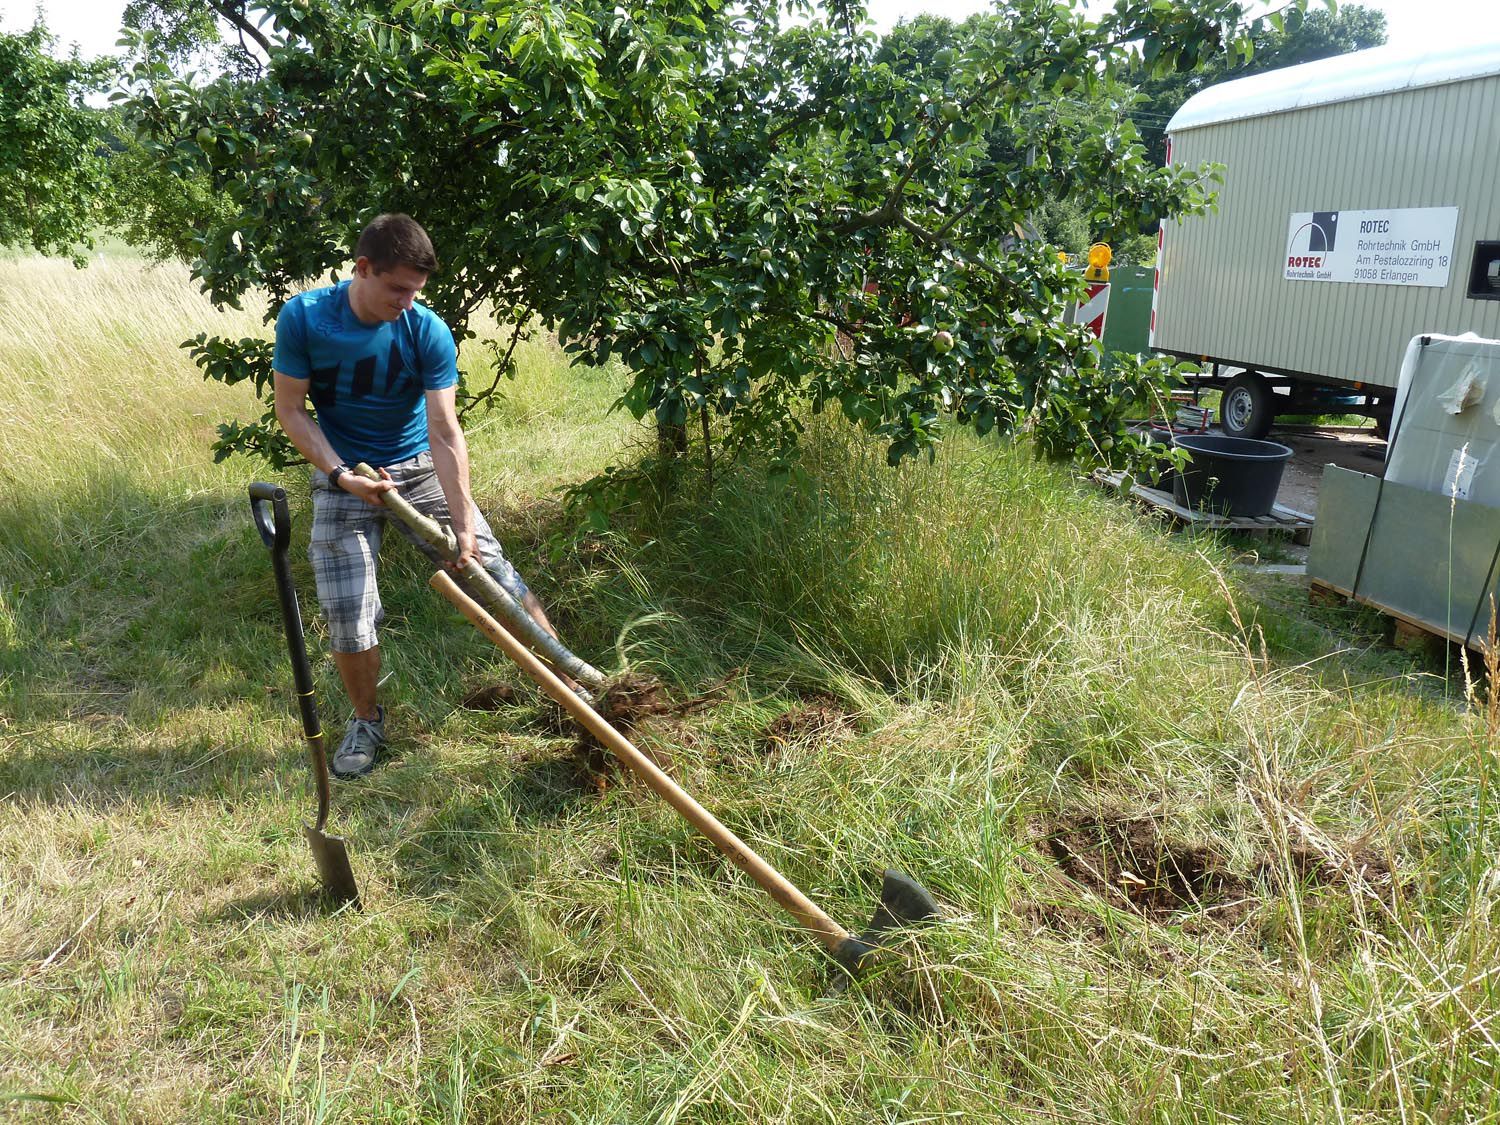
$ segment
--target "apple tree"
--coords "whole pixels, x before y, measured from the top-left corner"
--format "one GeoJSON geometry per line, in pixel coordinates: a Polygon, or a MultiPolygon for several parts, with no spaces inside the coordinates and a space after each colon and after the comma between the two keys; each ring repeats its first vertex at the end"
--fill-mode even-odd
{"type": "Polygon", "coordinates": [[[0,33],[0,186],[0,245],[67,255],[82,265],[106,190],[106,162],[101,153],[101,112],[86,105],[85,97],[103,86],[112,70],[109,62],[84,62],[75,56],[60,60],[52,55],[54,40],[40,23],[20,34],[0,33]]]}
{"type": "MultiPolygon", "coordinates": [[[[647,5],[585,0],[223,0],[213,6],[256,64],[208,76],[181,76],[147,30],[138,37],[126,108],[144,143],[174,173],[209,176],[227,214],[196,233],[195,274],[215,301],[233,304],[257,287],[278,301],[339,269],[360,226],[379,211],[406,210],[428,226],[444,263],[423,297],[464,342],[474,313],[487,309],[506,330],[492,346],[497,380],[529,325],[546,325],[580,361],[620,360],[631,375],[620,402],[638,417],[654,414],[667,453],[684,447],[690,427],[723,456],[753,453],[780,467],[794,457],[806,410],[836,409],[885,443],[892,464],[931,448],[949,426],[1031,435],[1048,454],[1115,456],[1126,417],[1163,377],[1154,365],[1104,365],[1091,339],[1061,316],[1080,283],[1028,229],[1029,217],[1053,200],[1076,200],[1099,229],[1137,230],[1145,221],[1201,210],[1211,202],[1209,170],[1164,169],[1146,160],[1127,114],[1131,95],[1121,78],[1142,66],[1188,69],[1224,50],[1245,30],[1235,0],[1120,0],[1098,16],[1053,0],[1014,0],[952,45],[900,64],[885,56],[858,0],[785,6],[772,0],[655,0],[647,5]]],[[[269,345],[201,337],[190,344],[208,376],[269,386],[269,345]]],[[[253,450],[283,463],[292,453],[267,417],[222,427],[217,455],[253,450]]],[[[465,388],[466,409],[496,392],[494,384],[465,388]]]]}

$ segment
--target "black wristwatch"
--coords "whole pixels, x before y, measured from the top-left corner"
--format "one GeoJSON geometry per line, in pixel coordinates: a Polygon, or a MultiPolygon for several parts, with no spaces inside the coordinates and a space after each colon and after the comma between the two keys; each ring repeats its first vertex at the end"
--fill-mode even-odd
{"type": "Polygon", "coordinates": [[[347,465],[340,463],[328,471],[327,477],[330,488],[336,489],[340,487],[338,483],[341,476],[349,470],[347,465]]]}

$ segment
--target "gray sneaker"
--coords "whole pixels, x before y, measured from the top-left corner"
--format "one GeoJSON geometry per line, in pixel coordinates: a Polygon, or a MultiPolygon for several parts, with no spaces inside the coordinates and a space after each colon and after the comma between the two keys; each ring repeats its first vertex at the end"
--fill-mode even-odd
{"type": "Polygon", "coordinates": [[[384,710],[381,706],[376,720],[367,720],[355,716],[350,722],[343,739],[330,764],[333,777],[342,780],[349,780],[370,774],[378,762],[385,740],[383,728],[384,710]]]}

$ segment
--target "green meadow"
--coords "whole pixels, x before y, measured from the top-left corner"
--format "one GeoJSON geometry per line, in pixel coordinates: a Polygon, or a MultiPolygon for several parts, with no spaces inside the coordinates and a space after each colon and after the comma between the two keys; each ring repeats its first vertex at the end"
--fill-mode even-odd
{"type": "MultiPolygon", "coordinates": [[[[391,535],[382,569],[392,759],[366,781],[336,785],[330,830],[347,838],[365,909],[329,909],[300,828],[314,807],[268,557],[250,521],[246,484],[273,478],[291,491],[295,563],[325,724],[336,739],[345,718],[303,554],[310,517],[306,476],[208,454],[216,423],[260,413],[248,389],[205,382],[179,344],[194,334],[261,335],[263,309],[218,313],[177,268],[110,251],[80,272],[60,260],[10,259],[0,301],[0,1118],[75,1122],[1029,1122],[1486,1121],[1500,1117],[1498,727],[1480,668],[1430,666],[1384,646],[1371,616],[1308,604],[1303,588],[1247,572],[1229,544],[1174,535],[1021,448],[955,438],[931,462],[886,469],[883,451],[827,419],[813,419],[803,470],[778,487],[753,463],[705,479],[690,463],[670,499],[606,532],[570,540],[559,490],[639,457],[653,435],[610,408],[622,373],[572,367],[545,333],[527,343],[501,406],[470,423],[476,497],[574,650],[601,668],[651,673],[699,707],[642,724],[635,737],[707,806],[848,928],[866,924],[885,866],[907,871],[939,896],[946,919],[902,937],[874,974],[844,989],[811,938],[640,784],[584,769],[538,692],[436,594],[422,559],[391,535]],[[498,710],[465,705],[478,690],[513,688],[498,710]]],[[[490,378],[485,348],[470,344],[462,361],[475,385],[490,378]]]]}

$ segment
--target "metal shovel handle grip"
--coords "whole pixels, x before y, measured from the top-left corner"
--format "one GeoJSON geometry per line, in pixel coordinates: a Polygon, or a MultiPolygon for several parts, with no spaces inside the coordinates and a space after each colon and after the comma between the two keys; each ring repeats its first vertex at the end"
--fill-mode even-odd
{"type": "Polygon", "coordinates": [[[773,899],[836,954],[853,937],[700,804],[645,755],[568,688],[541,661],[460,588],[447,573],[438,570],[428,583],[448,600],[620,760],[732,861],[748,873],[773,899]]]}
{"type": "Polygon", "coordinates": [[[330,783],[326,752],[315,700],[312,675],[306,651],[300,608],[288,558],[291,524],[286,492],[280,486],[256,481],[248,486],[252,515],[264,544],[270,550],[289,656],[292,667],[299,711],[317,787],[318,803],[316,831],[321,832],[326,822],[331,802],[330,783]]]}

